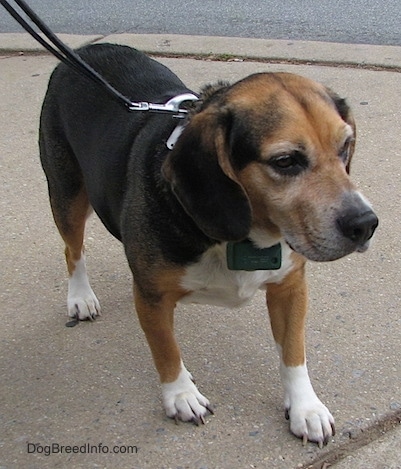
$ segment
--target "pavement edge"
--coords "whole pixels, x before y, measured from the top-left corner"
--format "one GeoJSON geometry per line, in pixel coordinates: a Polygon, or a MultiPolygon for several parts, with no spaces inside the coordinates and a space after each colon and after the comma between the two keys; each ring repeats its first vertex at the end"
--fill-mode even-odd
{"type": "MultiPolygon", "coordinates": [[[[239,60],[284,61],[317,65],[324,65],[351,66],[363,68],[374,68],[392,71],[401,71],[401,47],[359,44],[347,44],[323,42],[221,37],[179,35],[166,34],[123,34],[105,35],[79,35],[59,34],[60,39],[74,49],[91,43],[108,42],[128,45],[153,55],[184,56],[194,56],[219,60],[239,60]]],[[[0,37],[0,54],[19,53],[33,54],[48,53],[27,33],[2,33],[0,37]]]]}

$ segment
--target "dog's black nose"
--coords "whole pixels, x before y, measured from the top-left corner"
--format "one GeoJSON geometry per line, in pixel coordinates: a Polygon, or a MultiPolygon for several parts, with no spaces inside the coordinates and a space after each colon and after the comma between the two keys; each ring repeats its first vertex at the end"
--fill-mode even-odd
{"type": "Polygon", "coordinates": [[[373,211],[370,210],[361,214],[350,213],[338,219],[337,222],[340,230],[345,237],[358,244],[362,245],[368,241],[372,236],[378,225],[378,219],[373,211]]]}

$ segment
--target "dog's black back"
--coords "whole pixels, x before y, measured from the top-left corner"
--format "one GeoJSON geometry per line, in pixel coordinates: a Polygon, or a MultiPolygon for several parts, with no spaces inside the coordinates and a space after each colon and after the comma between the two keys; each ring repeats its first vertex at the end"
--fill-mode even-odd
{"type": "MultiPolygon", "coordinates": [[[[156,165],[161,166],[156,156],[167,153],[165,142],[178,122],[169,115],[157,115],[144,112],[130,112],[113,98],[99,85],[83,77],[64,64],[60,64],[52,74],[42,111],[40,136],[41,158],[47,177],[60,181],[59,172],[63,173],[65,197],[72,199],[81,190],[82,177],[92,206],[112,234],[121,240],[121,221],[127,181],[128,161],[152,156],[156,165]],[[149,128],[158,135],[150,135],[149,128]],[[144,125],[154,120],[154,125],[144,125]]],[[[135,101],[145,101],[163,104],[175,95],[191,92],[173,72],[163,65],[132,48],[107,44],[98,44],[79,49],[79,55],[121,93],[135,101]]],[[[144,166],[137,160],[131,171],[141,171],[144,166]]]]}

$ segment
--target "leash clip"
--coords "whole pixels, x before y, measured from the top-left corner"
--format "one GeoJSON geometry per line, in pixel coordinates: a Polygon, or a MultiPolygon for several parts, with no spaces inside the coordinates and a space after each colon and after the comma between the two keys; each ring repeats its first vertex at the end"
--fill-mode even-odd
{"type": "MultiPolygon", "coordinates": [[[[189,93],[176,96],[169,100],[164,106],[168,112],[178,112],[173,117],[182,119],[186,117],[185,115],[188,111],[180,108],[181,103],[187,101],[197,101],[199,98],[193,94],[189,93]]],[[[168,139],[166,145],[169,150],[173,149],[177,141],[184,129],[188,121],[181,121],[175,128],[168,139]]]]}
{"type": "Polygon", "coordinates": [[[129,111],[146,111],[164,113],[176,113],[173,117],[182,119],[189,112],[185,109],[180,108],[180,106],[183,102],[190,101],[197,101],[199,98],[195,95],[191,93],[183,93],[185,94],[178,95],[172,98],[164,104],[157,104],[145,102],[131,102],[128,106],[129,111]]]}

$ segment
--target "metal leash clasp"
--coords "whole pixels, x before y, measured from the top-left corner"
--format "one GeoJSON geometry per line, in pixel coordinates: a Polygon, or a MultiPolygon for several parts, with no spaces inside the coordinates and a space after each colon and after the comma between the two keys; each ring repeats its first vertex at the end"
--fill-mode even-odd
{"type": "MultiPolygon", "coordinates": [[[[174,112],[179,112],[172,117],[174,117],[182,119],[185,118],[188,111],[180,108],[181,103],[187,101],[197,101],[199,98],[193,94],[188,93],[179,95],[169,100],[169,101],[164,105],[170,109],[174,109],[174,112]]],[[[182,133],[187,123],[187,120],[181,120],[175,128],[166,142],[166,147],[170,150],[174,149],[175,144],[182,133]]]]}
{"type": "Polygon", "coordinates": [[[147,111],[161,113],[175,113],[172,117],[183,119],[188,112],[187,110],[180,107],[183,102],[190,101],[197,101],[199,98],[195,95],[191,93],[183,93],[185,94],[178,95],[172,98],[164,104],[157,104],[145,102],[132,102],[128,109],[131,111],[147,111]]]}
{"type": "MultiPolygon", "coordinates": [[[[178,95],[172,98],[164,104],[156,104],[145,102],[133,102],[128,107],[129,111],[146,111],[160,113],[173,113],[173,118],[184,119],[189,111],[180,107],[183,102],[190,101],[196,101],[200,99],[197,96],[191,93],[183,93],[185,94],[178,95]]],[[[177,140],[185,128],[187,121],[182,119],[175,128],[166,142],[166,145],[169,150],[172,150],[177,140]]]]}

